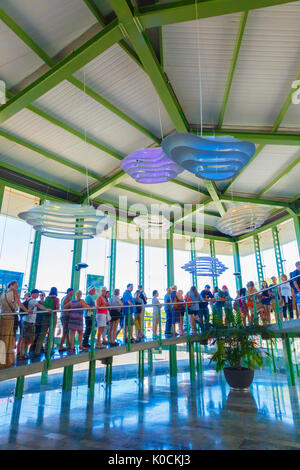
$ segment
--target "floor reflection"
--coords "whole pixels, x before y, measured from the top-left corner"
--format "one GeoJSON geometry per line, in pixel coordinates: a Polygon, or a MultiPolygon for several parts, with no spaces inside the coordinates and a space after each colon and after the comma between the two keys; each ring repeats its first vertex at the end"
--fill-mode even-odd
{"type": "Polygon", "coordinates": [[[166,449],[295,449],[300,447],[300,421],[299,390],[295,387],[289,387],[284,375],[272,374],[267,370],[257,372],[249,393],[230,390],[224,379],[223,374],[217,374],[212,370],[206,370],[194,383],[190,383],[189,373],[179,373],[177,378],[171,378],[167,375],[149,375],[141,384],[135,379],[113,381],[112,386],[106,386],[102,383],[96,383],[94,393],[90,393],[86,385],[74,386],[71,392],[63,392],[59,389],[47,390],[42,387],[40,392],[25,394],[21,401],[10,398],[0,400],[0,449],[166,449]]]}

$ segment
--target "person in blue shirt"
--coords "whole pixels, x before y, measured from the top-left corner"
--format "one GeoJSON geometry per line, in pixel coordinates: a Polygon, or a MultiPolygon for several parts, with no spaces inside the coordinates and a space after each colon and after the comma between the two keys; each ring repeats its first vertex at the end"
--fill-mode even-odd
{"type": "Polygon", "coordinates": [[[232,298],[230,297],[228,289],[226,285],[224,285],[221,291],[217,292],[215,296],[216,300],[215,305],[216,310],[219,317],[222,321],[223,309],[223,308],[231,306],[231,302],[232,298]]]}
{"type": "Polygon", "coordinates": [[[201,292],[201,296],[203,300],[199,305],[200,309],[200,315],[199,313],[200,322],[203,326],[203,318],[205,323],[205,328],[206,328],[209,322],[209,310],[208,305],[212,298],[213,300],[213,295],[211,291],[210,290],[210,285],[205,285],[205,287],[201,292]]]}
{"type": "Polygon", "coordinates": [[[136,313],[135,301],[133,295],[132,296],[133,287],[133,283],[128,283],[127,288],[124,293],[122,299],[121,299],[123,303],[122,314],[124,319],[124,323],[123,325],[125,328],[125,340],[127,343],[128,329],[128,323],[129,313],[130,315],[131,326],[130,329],[130,334],[131,342],[134,343],[136,342],[134,338],[133,337],[133,331],[134,319],[133,314],[136,313]]]}
{"type": "MultiPolygon", "coordinates": [[[[83,347],[90,347],[89,340],[92,329],[92,318],[96,311],[92,310],[86,310],[84,311],[85,323],[85,329],[83,339],[83,344],[82,342],[83,347]]],[[[89,286],[87,290],[87,295],[85,299],[85,301],[89,306],[94,307],[95,305],[95,300],[93,296],[95,295],[96,291],[95,287],[93,286],[89,286]]]]}
{"type": "Polygon", "coordinates": [[[170,303],[171,301],[171,293],[172,291],[170,287],[168,287],[167,290],[167,292],[164,297],[164,307],[166,315],[165,335],[172,335],[172,330],[171,332],[172,324],[172,307],[170,303]]]}

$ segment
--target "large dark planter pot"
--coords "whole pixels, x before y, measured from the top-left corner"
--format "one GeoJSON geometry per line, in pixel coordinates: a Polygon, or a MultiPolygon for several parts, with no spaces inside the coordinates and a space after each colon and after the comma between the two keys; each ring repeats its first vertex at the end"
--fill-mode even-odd
{"type": "Polygon", "coordinates": [[[230,386],[232,388],[238,390],[248,389],[250,386],[254,378],[254,370],[246,368],[239,369],[228,367],[227,367],[223,370],[225,378],[227,382],[230,386]]]}

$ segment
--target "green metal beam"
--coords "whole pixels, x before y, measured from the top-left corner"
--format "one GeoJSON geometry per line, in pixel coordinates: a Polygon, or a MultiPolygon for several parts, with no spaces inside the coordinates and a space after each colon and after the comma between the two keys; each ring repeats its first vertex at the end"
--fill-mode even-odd
{"type": "Polygon", "coordinates": [[[109,287],[111,294],[111,296],[114,291],[115,287],[116,267],[116,260],[117,240],[117,221],[113,227],[112,226],[111,233],[111,237],[110,258],[110,274],[109,287]]]}
{"type": "MultiPolygon", "coordinates": [[[[203,136],[224,136],[229,134],[234,137],[240,140],[247,140],[254,143],[258,145],[280,145],[295,146],[300,145],[300,134],[277,133],[273,132],[268,133],[262,132],[253,132],[246,130],[242,130],[228,129],[224,128],[222,129],[217,129],[214,131],[206,129],[203,129],[203,136]]],[[[190,132],[198,135],[199,131],[196,129],[190,129],[190,132]]]]}
{"type": "Polygon", "coordinates": [[[172,226],[169,231],[169,237],[167,237],[166,242],[167,262],[167,287],[171,287],[174,283],[174,259],[173,242],[174,226],[172,226]]]}
{"type": "Polygon", "coordinates": [[[0,185],[0,214],[2,210],[3,197],[4,195],[5,186],[2,182],[0,185]]]}
{"type": "MultiPolygon", "coordinates": [[[[196,15],[195,0],[183,0],[181,1],[164,3],[160,5],[156,4],[148,7],[144,7],[134,10],[135,15],[135,19],[139,21],[143,29],[151,28],[168,24],[195,20],[196,15]]],[[[197,18],[207,18],[256,9],[268,7],[274,5],[279,5],[298,1],[296,0],[233,0],[197,0],[197,18]]]]}
{"type": "Polygon", "coordinates": [[[236,275],[235,278],[237,291],[243,287],[242,281],[241,270],[240,258],[239,251],[239,247],[237,242],[233,242],[232,244],[233,252],[234,265],[235,273],[240,273],[240,275],[236,275]]]}
{"type": "Polygon", "coordinates": [[[222,203],[219,196],[215,183],[212,181],[206,181],[206,185],[208,189],[209,193],[217,208],[221,216],[222,216],[226,213],[226,209],[224,205],[222,203]]]}
{"type": "Polygon", "coordinates": [[[5,104],[1,106],[0,113],[0,124],[4,122],[15,114],[23,109],[51,89],[91,61],[121,39],[122,33],[117,20],[113,22],[68,56],[55,65],[47,72],[28,86],[5,104]]]}
{"type": "MultiPolygon", "coordinates": [[[[101,184],[94,187],[89,190],[89,197],[91,197],[95,198],[108,190],[115,185],[124,178],[124,176],[125,172],[122,170],[120,171],[114,175],[108,178],[105,178],[101,184]]],[[[83,196],[87,196],[86,192],[83,196]]]]}
{"type": "Polygon", "coordinates": [[[221,110],[219,120],[218,126],[219,130],[222,127],[226,110],[227,103],[229,98],[231,88],[238,58],[243,37],[248,16],[248,11],[244,11],[241,17],[239,28],[238,32],[234,51],[230,70],[227,82],[224,96],[221,110]]]}
{"type": "Polygon", "coordinates": [[[8,164],[4,162],[0,162],[0,168],[7,169],[17,174],[17,175],[26,176],[34,180],[39,183],[43,183],[54,188],[62,190],[68,193],[69,194],[76,196],[79,198],[82,197],[80,193],[72,190],[67,187],[64,186],[53,182],[40,176],[16,167],[12,165],[8,164]]]}
{"type": "Polygon", "coordinates": [[[74,290],[75,293],[79,288],[80,282],[80,274],[81,270],[77,271],[75,269],[76,264],[77,264],[81,262],[82,250],[82,240],[74,240],[73,251],[72,267],[71,280],[71,286],[74,290]]]}
{"type": "MultiPolygon", "coordinates": [[[[158,144],[160,144],[160,139],[137,122],[131,118],[119,109],[78,79],[74,77],[69,77],[67,80],[76,87],[85,93],[93,99],[105,107],[132,126],[144,134],[149,138],[158,144]]],[[[17,36],[51,68],[55,66],[56,62],[34,41],[30,37],[12,18],[7,15],[3,9],[0,9],[0,18],[17,36]]],[[[106,151],[106,147],[98,143],[97,143],[101,150],[106,151]]],[[[108,153],[118,158],[118,154],[111,153],[111,149],[108,149],[108,153]]],[[[66,128],[72,129],[72,133],[77,132],[69,126],[65,125],[66,128]]],[[[121,40],[122,44],[126,44],[127,48],[131,50],[125,41],[121,40]]],[[[57,125],[55,121],[59,121],[54,119],[53,118],[52,122],[57,125]]],[[[131,51],[135,58],[137,57],[135,53],[131,51]]],[[[48,114],[43,113],[45,118],[48,114]]],[[[92,3],[87,0],[87,3],[92,3]]],[[[129,50],[128,53],[132,56],[129,50]]],[[[106,26],[103,23],[102,26],[106,26]]],[[[51,120],[51,116],[49,116],[50,120],[51,120]]],[[[141,65],[139,61],[137,62],[141,65]]]]}
{"type": "MultiPolygon", "coordinates": [[[[84,2],[90,10],[97,20],[102,27],[105,27],[107,24],[107,22],[97,6],[93,0],[83,0],[84,2]]],[[[137,55],[133,49],[122,39],[119,42],[120,47],[142,68],[142,65],[137,55]]]]}
{"type": "Polygon", "coordinates": [[[284,273],[282,256],[281,251],[279,236],[277,225],[272,228],[272,231],[273,243],[274,249],[276,262],[279,279],[280,279],[280,275],[284,273]]]}
{"type": "Polygon", "coordinates": [[[300,256],[300,216],[298,215],[293,217],[294,225],[296,236],[299,258],[300,256]]]}
{"type": "MultiPolygon", "coordinates": [[[[285,101],[272,128],[271,132],[276,132],[280,126],[289,108],[292,98],[294,92],[294,88],[291,88],[285,101]]],[[[264,145],[259,145],[256,149],[255,153],[248,164],[240,171],[238,175],[234,177],[231,181],[226,187],[223,192],[225,193],[242,172],[244,172],[246,168],[250,165],[262,150],[264,147],[264,145]]],[[[296,79],[298,82],[300,79],[300,73],[299,73],[296,79]]]]}
{"type": "MultiPolygon", "coordinates": [[[[215,242],[214,238],[213,240],[212,238],[210,241],[210,256],[214,258],[216,257],[215,242]]],[[[212,282],[214,287],[218,287],[218,278],[216,276],[212,276],[212,282]]]]}
{"type": "Polygon", "coordinates": [[[41,242],[41,232],[37,231],[35,233],[35,238],[34,238],[32,255],[30,273],[28,287],[28,289],[31,293],[31,290],[35,288],[36,284],[37,275],[38,269],[39,258],[41,242]]]}
{"type": "Polygon", "coordinates": [[[250,203],[264,205],[282,207],[286,208],[290,207],[290,202],[282,201],[278,201],[270,199],[261,199],[256,196],[254,197],[238,196],[230,195],[226,195],[222,194],[221,196],[221,200],[225,201],[250,203]]]}
{"type": "MultiPolygon", "coordinates": [[[[66,160],[38,146],[16,136],[5,131],[0,128],[0,136],[8,140],[28,149],[41,155],[46,158],[50,159],[81,173],[86,175],[86,168],[80,166],[68,160],[66,160]]],[[[89,170],[87,172],[89,176],[98,180],[99,180],[99,175],[89,170]]]]}
{"type": "MultiPolygon", "coordinates": [[[[143,65],[145,70],[152,82],[174,125],[175,129],[179,132],[188,132],[189,130],[187,122],[183,112],[172,89],[169,84],[167,79],[159,63],[155,53],[147,36],[143,31],[143,28],[136,16],[134,16],[129,5],[126,0],[110,0],[112,6],[117,16],[122,24],[122,29],[128,37],[133,45],[143,65]]],[[[217,208],[222,216],[223,214],[222,205],[216,201],[217,208]]],[[[217,192],[215,189],[212,197],[218,199],[217,192]]],[[[212,190],[205,180],[204,184],[208,187],[208,192],[212,190]]]]}
{"type": "Polygon", "coordinates": [[[254,234],[253,237],[254,250],[256,262],[257,272],[258,278],[258,282],[260,286],[261,284],[264,279],[264,274],[262,261],[261,254],[259,239],[257,234],[254,234]]]}
{"type": "Polygon", "coordinates": [[[138,259],[139,265],[139,271],[138,280],[139,284],[143,285],[144,287],[144,267],[145,257],[144,242],[143,233],[141,229],[140,228],[139,235],[139,261],[138,259]]]}
{"type": "MultiPolygon", "coordinates": [[[[195,238],[193,237],[191,237],[190,242],[191,250],[190,248],[191,261],[193,261],[196,257],[195,242],[195,238]]],[[[195,273],[193,271],[192,276],[192,282],[193,286],[199,287],[198,286],[197,277],[195,273]]]]}
{"type": "Polygon", "coordinates": [[[280,172],[278,176],[274,179],[265,187],[263,191],[260,192],[257,197],[259,198],[265,193],[278,182],[281,178],[287,174],[296,166],[300,163],[300,157],[299,157],[287,167],[281,172],[280,172]]]}

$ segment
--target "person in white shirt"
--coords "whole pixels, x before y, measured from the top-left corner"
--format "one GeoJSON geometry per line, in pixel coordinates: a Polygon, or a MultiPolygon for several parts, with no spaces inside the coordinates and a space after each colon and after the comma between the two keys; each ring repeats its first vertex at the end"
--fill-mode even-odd
{"type": "Polygon", "coordinates": [[[31,292],[31,297],[28,302],[28,310],[33,312],[26,315],[21,335],[19,341],[18,349],[19,353],[17,357],[19,360],[23,360],[28,359],[28,356],[24,354],[25,348],[29,346],[34,343],[35,337],[36,310],[43,310],[51,312],[51,309],[45,308],[42,304],[38,303],[37,299],[40,293],[38,289],[33,289],[31,292]]]}
{"type": "Polygon", "coordinates": [[[153,337],[156,337],[157,335],[157,331],[159,320],[159,310],[161,305],[159,302],[158,298],[159,294],[157,290],[154,290],[153,293],[152,303],[153,305],[153,337]]]}
{"type": "Polygon", "coordinates": [[[286,274],[282,274],[280,278],[281,278],[281,282],[284,282],[284,284],[281,284],[278,289],[279,295],[280,300],[283,306],[283,317],[286,321],[287,319],[287,308],[289,312],[289,319],[293,319],[294,318],[293,311],[293,300],[291,287],[289,283],[288,278],[286,274]]]}

